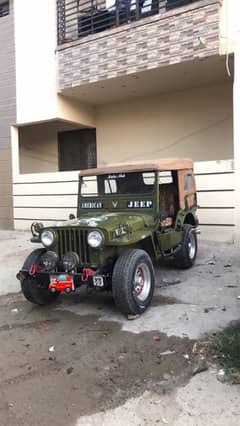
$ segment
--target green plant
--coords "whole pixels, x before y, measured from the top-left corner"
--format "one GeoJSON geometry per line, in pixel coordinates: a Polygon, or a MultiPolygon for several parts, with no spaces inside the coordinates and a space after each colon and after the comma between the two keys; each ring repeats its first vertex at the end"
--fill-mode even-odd
{"type": "Polygon", "coordinates": [[[211,335],[206,345],[206,350],[208,357],[216,362],[223,369],[230,380],[235,383],[240,383],[240,322],[234,322],[228,326],[222,331],[211,335]]]}

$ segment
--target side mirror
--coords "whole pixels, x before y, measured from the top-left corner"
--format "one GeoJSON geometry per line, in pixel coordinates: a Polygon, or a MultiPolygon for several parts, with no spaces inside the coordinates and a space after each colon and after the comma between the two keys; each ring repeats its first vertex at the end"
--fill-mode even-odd
{"type": "Polygon", "coordinates": [[[72,220],[76,218],[74,214],[70,213],[72,214],[69,214],[69,220],[72,220]]]}

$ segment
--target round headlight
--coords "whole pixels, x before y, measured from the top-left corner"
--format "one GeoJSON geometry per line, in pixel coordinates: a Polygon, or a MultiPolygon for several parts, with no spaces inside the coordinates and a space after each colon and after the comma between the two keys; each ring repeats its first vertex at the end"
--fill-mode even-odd
{"type": "Polygon", "coordinates": [[[102,234],[98,231],[93,231],[89,233],[87,239],[89,246],[93,248],[97,248],[100,247],[103,241],[103,237],[102,234]]]}
{"type": "Polygon", "coordinates": [[[62,258],[62,264],[65,271],[66,272],[70,272],[76,269],[79,263],[79,257],[77,253],[73,252],[69,252],[65,254],[64,254],[62,258]]]}
{"type": "Polygon", "coordinates": [[[48,247],[52,245],[54,241],[54,236],[53,232],[49,231],[50,230],[46,230],[41,233],[41,241],[44,246],[48,247]]]}
{"type": "Polygon", "coordinates": [[[58,257],[57,253],[56,253],[52,251],[47,251],[42,255],[41,260],[41,262],[45,269],[49,271],[54,270],[58,261],[58,257]]]}

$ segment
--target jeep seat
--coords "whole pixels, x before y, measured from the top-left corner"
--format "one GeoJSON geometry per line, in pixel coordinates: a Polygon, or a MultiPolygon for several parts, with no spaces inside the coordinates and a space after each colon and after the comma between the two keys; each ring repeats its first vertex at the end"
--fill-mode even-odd
{"type": "Polygon", "coordinates": [[[163,220],[160,222],[160,226],[165,227],[167,227],[172,226],[174,217],[176,212],[176,195],[177,197],[176,189],[175,185],[171,183],[172,184],[161,184],[159,187],[159,211],[162,212],[166,213],[167,217],[163,220]]]}

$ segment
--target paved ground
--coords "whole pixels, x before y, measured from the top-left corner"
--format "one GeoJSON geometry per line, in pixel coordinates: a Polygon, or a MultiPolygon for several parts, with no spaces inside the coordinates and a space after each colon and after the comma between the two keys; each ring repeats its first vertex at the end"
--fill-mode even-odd
{"type": "Polygon", "coordinates": [[[4,231],[0,230],[0,267],[1,277],[0,292],[0,296],[5,294],[14,293],[19,291],[19,284],[15,277],[16,277],[16,272],[22,264],[25,258],[32,249],[33,245],[30,241],[31,234],[30,232],[8,231],[4,231]]]}
{"type": "MultiPolygon", "coordinates": [[[[158,268],[155,296],[151,308],[141,317],[133,321],[127,321],[117,311],[109,294],[87,295],[84,289],[74,296],[62,296],[54,306],[41,308],[35,307],[23,299],[21,295],[1,296],[0,301],[0,426],[47,426],[52,425],[63,426],[123,426],[161,425],[168,424],[174,426],[216,425],[232,426],[239,425],[240,406],[239,387],[221,383],[216,380],[216,369],[212,366],[208,371],[191,377],[196,361],[192,351],[196,339],[203,338],[205,333],[221,328],[232,320],[240,319],[240,273],[239,248],[222,244],[201,242],[196,266],[191,271],[177,271],[168,266],[158,268]]],[[[2,281],[0,294],[17,291],[18,284],[14,277],[29,250],[28,233],[9,233],[0,231],[0,260],[2,281]]]]}

